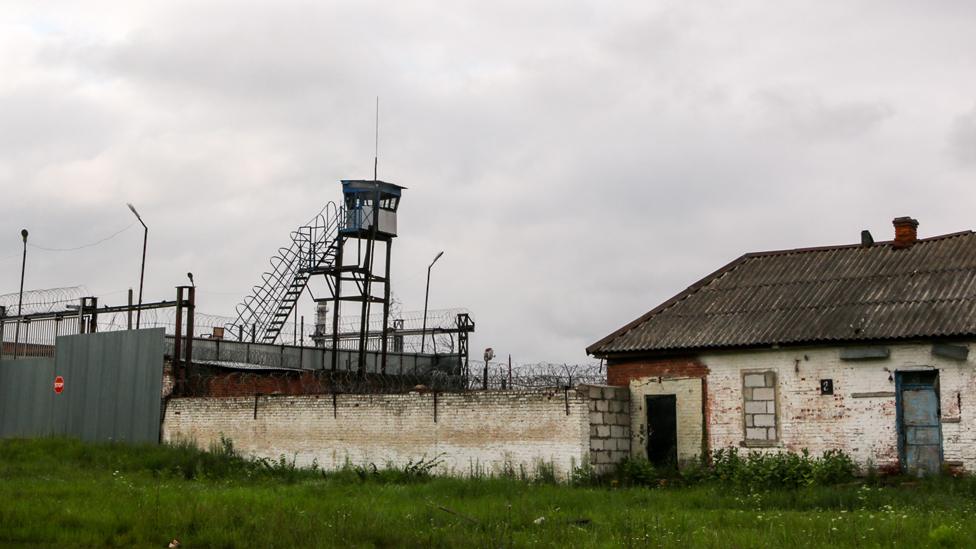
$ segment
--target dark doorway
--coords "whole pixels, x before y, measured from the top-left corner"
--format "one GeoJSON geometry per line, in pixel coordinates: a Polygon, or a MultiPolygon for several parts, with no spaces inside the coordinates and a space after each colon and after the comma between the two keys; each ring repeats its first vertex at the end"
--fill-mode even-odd
{"type": "Polygon", "coordinates": [[[926,371],[901,371],[896,373],[897,398],[896,402],[898,426],[899,451],[902,467],[906,473],[918,476],[930,475],[939,473],[942,461],[942,448],[938,370],[926,371]]]}
{"type": "Polygon", "coordinates": [[[676,467],[677,463],[676,395],[651,395],[646,397],[647,421],[647,450],[648,460],[656,466],[669,467],[676,467]]]}

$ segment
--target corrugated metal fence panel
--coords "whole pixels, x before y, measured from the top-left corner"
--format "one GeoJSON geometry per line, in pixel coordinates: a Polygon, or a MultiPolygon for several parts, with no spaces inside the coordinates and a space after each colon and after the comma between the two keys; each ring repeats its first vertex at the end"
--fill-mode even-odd
{"type": "Polygon", "coordinates": [[[63,428],[63,434],[93,441],[155,442],[159,439],[164,328],[146,330],[124,331],[87,335],[66,336],[58,339],[56,353],[56,374],[64,377],[64,391],[54,405],[54,424],[63,428]]]}
{"type": "Polygon", "coordinates": [[[164,328],[66,336],[57,338],[55,359],[0,361],[0,437],[63,435],[94,441],[155,442],[159,440],[164,328]],[[55,395],[53,386],[56,375],[64,378],[63,392],[55,395]]]}
{"type": "Polygon", "coordinates": [[[54,358],[36,358],[32,359],[5,360],[0,361],[0,438],[53,435],[51,419],[52,399],[56,396],[53,389],[55,362],[54,358]]]}

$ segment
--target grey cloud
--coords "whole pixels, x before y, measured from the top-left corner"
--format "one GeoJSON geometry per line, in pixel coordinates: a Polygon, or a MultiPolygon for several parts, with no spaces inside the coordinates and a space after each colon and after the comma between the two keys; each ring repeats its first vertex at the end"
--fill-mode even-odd
{"type": "Polygon", "coordinates": [[[949,137],[949,145],[950,151],[954,158],[961,164],[967,166],[971,166],[976,165],[976,108],[974,108],[967,113],[957,116],[954,120],[951,127],[949,137]]]}
{"type": "MultiPolygon", "coordinates": [[[[372,169],[374,96],[381,95],[380,177],[409,186],[400,211],[401,236],[394,246],[394,290],[409,311],[422,308],[426,265],[435,251],[447,250],[433,273],[431,307],[468,306],[479,323],[472,347],[489,346],[520,360],[582,361],[584,347],[747,250],[852,242],[863,227],[884,238],[895,214],[921,218],[924,235],[967,228],[965,204],[976,196],[963,176],[943,170],[945,136],[945,121],[972,107],[972,94],[946,92],[976,85],[952,52],[975,39],[951,23],[962,15],[934,13],[917,32],[936,27],[948,39],[910,47],[912,57],[945,69],[911,81],[887,60],[906,47],[893,29],[913,28],[918,14],[886,9],[884,25],[867,28],[862,20],[835,10],[807,9],[800,18],[786,7],[626,3],[611,7],[572,3],[417,3],[277,2],[273,4],[195,2],[101,8],[113,16],[107,22],[67,3],[59,7],[59,30],[38,42],[30,71],[0,83],[0,95],[18,99],[0,107],[4,147],[0,152],[0,291],[16,287],[18,272],[2,259],[16,254],[20,226],[29,226],[37,243],[68,246],[89,242],[133,221],[123,203],[135,202],[151,226],[147,295],[162,299],[193,270],[201,290],[201,311],[228,315],[291,231],[338,195],[338,179],[368,175],[372,169]],[[823,28],[855,28],[837,41],[822,40],[823,28]]],[[[99,292],[121,291],[137,282],[140,235],[131,230],[87,253],[31,253],[28,287],[85,285],[99,292]]],[[[957,125],[964,137],[972,119],[967,113],[957,125]]]]}
{"type": "Polygon", "coordinates": [[[825,141],[855,138],[877,129],[887,119],[894,115],[894,109],[884,101],[862,101],[856,100],[828,102],[819,94],[811,90],[802,88],[780,88],[763,90],[756,93],[755,99],[758,104],[761,116],[770,129],[803,139],[815,141],[825,141]]]}

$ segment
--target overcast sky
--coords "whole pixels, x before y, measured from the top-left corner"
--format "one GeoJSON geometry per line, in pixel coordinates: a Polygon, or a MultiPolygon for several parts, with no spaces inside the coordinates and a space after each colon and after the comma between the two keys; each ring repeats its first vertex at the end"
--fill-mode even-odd
{"type": "MultiPolygon", "coordinates": [[[[339,195],[338,179],[372,177],[374,97],[381,96],[379,177],[406,186],[394,252],[394,290],[407,310],[422,310],[426,265],[439,249],[447,252],[433,270],[430,308],[469,307],[478,323],[472,355],[489,346],[516,361],[586,362],[585,347],[744,252],[856,242],[863,228],[880,240],[892,237],[891,218],[907,214],[919,219],[921,237],[973,228],[976,191],[976,7],[970,2],[586,2],[554,1],[432,2],[9,2],[0,6],[0,293],[18,291],[22,226],[36,246],[66,248],[92,243],[134,222],[124,203],[134,202],[150,226],[146,300],[169,299],[191,270],[200,288],[200,310],[229,315],[294,229],[339,195]]],[[[69,253],[29,248],[27,288],[83,285],[107,303],[125,303],[125,289],[138,286],[141,231],[132,228],[97,246],[69,253]]]]}

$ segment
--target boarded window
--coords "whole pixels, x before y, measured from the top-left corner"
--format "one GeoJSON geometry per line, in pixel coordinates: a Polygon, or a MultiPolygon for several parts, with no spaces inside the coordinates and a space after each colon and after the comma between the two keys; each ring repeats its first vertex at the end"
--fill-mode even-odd
{"type": "Polygon", "coordinates": [[[743,374],[743,384],[745,441],[747,445],[767,445],[778,441],[778,417],[776,403],[776,373],[771,371],[764,372],[748,372],[743,374]]]}

